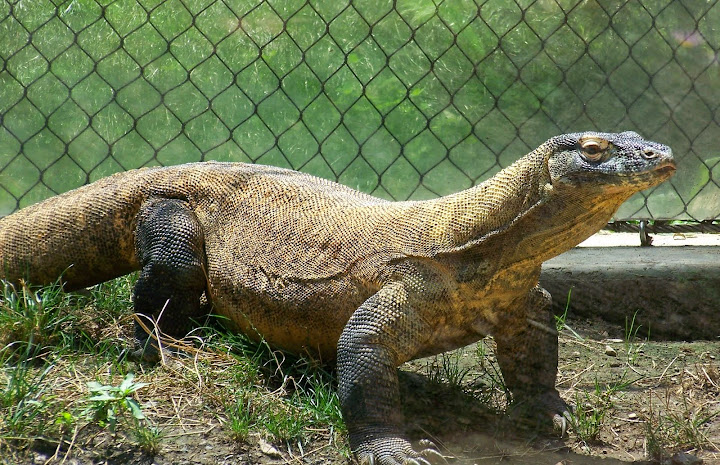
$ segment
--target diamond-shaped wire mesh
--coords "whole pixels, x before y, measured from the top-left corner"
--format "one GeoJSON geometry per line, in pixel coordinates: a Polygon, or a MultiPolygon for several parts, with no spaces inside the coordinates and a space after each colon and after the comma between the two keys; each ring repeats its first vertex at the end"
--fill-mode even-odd
{"type": "Polygon", "coordinates": [[[390,199],[424,199],[464,189],[490,176],[550,136],[564,132],[593,129],[607,131],[632,129],[674,147],[680,169],[672,181],[632,199],[618,212],[618,218],[715,220],[720,215],[720,115],[720,6],[717,1],[687,2],[667,0],[615,1],[583,0],[180,0],[16,1],[0,0],[0,215],[107,175],[132,168],[207,160],[245,161],[297,168],[390,199]]]}

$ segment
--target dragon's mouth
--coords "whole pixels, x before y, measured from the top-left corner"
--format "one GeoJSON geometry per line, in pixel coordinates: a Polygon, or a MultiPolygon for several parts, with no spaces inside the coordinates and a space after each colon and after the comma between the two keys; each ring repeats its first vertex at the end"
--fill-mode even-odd
{"type": "Polygon", "coordinates": [[[573,186],[576,188],[583,186],[598,188],[603,188],[640,191],[661,183],[672,176],[676,170],[676,166],[674,160],[665,160],[653,167],[643,171],[611,172],[589,171],[569,173],[557,180],[553,185],[562,185],[573,186]]]}
{"type": "Polygon", "coordinates": [[[653,172],[661,176],[668,177],[672,176],[675,172],[677,168],[674,162],[669,161],[664,164],[654,169],[653,172]]]}
{"type": "Polygon", "coordinates": [[[676,166],[674,161],[668,160],[650,170],[638,173],[630,173],[625,176],[630,180],[630,182],[638,181],[636,182],[647,182],[651,185],[659,184],[672,176],[676,170],[676,166]]]}

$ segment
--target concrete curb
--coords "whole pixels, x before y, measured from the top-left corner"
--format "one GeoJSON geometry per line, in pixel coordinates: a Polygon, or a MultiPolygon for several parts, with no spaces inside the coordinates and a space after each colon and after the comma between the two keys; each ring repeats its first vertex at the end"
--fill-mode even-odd
{"type": "MultiPolygon", "coordinates": [[[[594,238],[583,245],[550,260],[544,264],[540,282],[553,296],[553,309],[557,315],[564,312],[568,294],[572,288],[569,314],[587,317],[599,317],[624,329],[626,320],[636,314],[635,325],[642,325],[638,335],[649,335],[652,339],[695,340],[701,339],[716,340],[720,335],[720,247],[699,245],[642,247],[636,246],[592,246],[598,243],[619,242],[617,237],[610,241],[594,238]]],[[[720,240],[720,236],[711,235],[700,243],[706,243],[720,240]]],[[[678,245],[677,239],[655,237],[654,243],[671,240],[678,245]]],[[[636,243],[640,243],[638,236],[630,234],[636,243]]]]}

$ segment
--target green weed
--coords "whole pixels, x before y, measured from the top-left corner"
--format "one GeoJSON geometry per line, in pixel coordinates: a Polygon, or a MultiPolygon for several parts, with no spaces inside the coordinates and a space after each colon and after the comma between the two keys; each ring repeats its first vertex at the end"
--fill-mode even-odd
{"type": "Polygon", "coordinates": [[[136,422],[146,419],[138,402],[132,397],[139,389],[147,385],[147,383],[135,382],[133,374],[129,372],[119,386],[106,385],[96,382],[89,382],[88,386],[91,396],[86,400],[89,404],[84,412],[87,418],[97,422],[102,427],[107,427],[112,434],[115,433],[118,423],[120,417],[129,412],[136,422]]]}
{"type": "Polygon", "coordinates": [[[633,315],[631,319],[626,318],[624,343],[626,352],[627,362],[629,366],[637,366],[637,359],[644,346],[643,343],[638,344],[634,341],[638,340],[637,334],[642,325],[636,325],[637,310],[633,315]]]}
{"type": "Polygon", "coordinates": [[[260,422],[273,439],[280,441],[295,441],[302,442],[307,436],[306,428],[311,424],[307,417],[307,413],[287,402],[282,402],[273,406],[268,405],[264,411],[260,418],[260,422]]]}
{"type": "Polygon", "coordinates": [[[563,314],[559,315],[554,315],[556,326],[558,332],[565,328],[566,324],[567,316],[570,304],[571,294],[572,290],[571,288],[568,292],[566,303],[563,314]]]}
{"type": "Polygon", "coordinates": [[[0,352],[0,358],[4,360],[24,354],[31,354],[35,356],[48,352],[52,347],[72,344],[72,335],[62,330],[73,316],[62,310],[71,304],[67,294],[63,293],[58,283],[39,289],[32,288],[24,282],[17,287],[9,282],[2,281],[2,294],[0,298],[0,352]]]}
{"type": "MultiPolygon", "coordinates": [[[[342,416],[333,375],[319,367],[317,362],[311,359],[271,350],[264,342],[253,342],[244,336],[222,332],[211,335],[209,346],[226,349],[234,359],[233,366],[224,372],[227,385],[225,396],[231,400],[225,403],[225,423],[233,440],[246,441],[251,434],[257,434],[274,441],[286,443],[289,448],[292,442],[300,447],[312,437],[325,431],[329,433],[333,442],[346,431],[342,416]],[[238,394],[237,386],[244,386],[238,394]],[[272,392],[267,391],[268,386],[273,388],[272,392]]],[[[339,448],[345,447],[340,443],[339,448]]]]}
{"type": "Polygon", "coordinates": [[[161,449],[161,443],[164,437],[164,434],[161,429],[151,425],[148,425],[137,422],[132,429],[132,435],[139,447],[145,454],[153,456],[158,454],[161,449]]]}
{"type": "Polygon", "coordinates": [[[563,330],[566,330],[572,333],[573,336],[579,340],[583,340],[584,339],[567,324],[567,317],[570,305],[572,288],[568,292],[566,303],[563,313],[560,315],[554,315],[556,330],[559,332],[563,330]]]}
{"type": "Polygon", "coordinates": [[[294,396],[294,403],[300,407],[303,411],[308,412],[314,424],[318,425],[327,424],[336,429],[344,430],[344,425],[338,396],[336,387],[331,375],[327,372],[321,373],[310,373],[305,383],[299,387],[294,396]]]}
{"type": "Polygon", "coordinates": [[[604,389],[596,378],[593,390],[575,394],[575,411],[571,418],[572,428],[580,441],[591,442],[597,441],[599,435],[606,422],[607,417],[615,408],[615,397],[622,391],[626,390],[635,381],[626,381],[624,375],[617,383],[605,385],[604,389]]]}
{"type": "Polygon", "coordinates": [[[428,362],[428,378],[433,382],[440,384],[446,384],[453,388],[462,389],[464,381],[471,371],[473,367],[468,363],[463,364],[461,361],[466,355],[464,349],[459,349],[451,352],[446,352],[435,356],[432,362],[428,362]]]}
{"type": "Polygon", "coordinates": [[[234,405],[226,407],[225,412],[227,419],[227,424],[230,429],[230,436],[233,441],[246,442],[251,432],[257,423],[257,420],[253,414],[251,407],[251,403],[249,399],[242,398],[237,400],[234,405]]]}
{"type": "Polygon", "coordinates": [[[119,319],[129,314],[131,278],[119,278],[91,289],[88,293],[67,293],[63,291],[59,281],[48,286],[36,287],[23,282],[17,285],[2,281],[0,287],[0,361],[16,359],[29,351],[34,357],[43,357],[53,353],[75,352],[79,351],[88,352],[98,355],[109,352],[109,356],[115,358],[122,348],[116,337],[105,333],[119,327],[119,319]]]}
{"type": "Polygon", "coordinates": [[[138,273],[132,273],[122,277],[93,286],[90,290],[90,294],[95,307],[103,310],[106,319],[117,320],[133,312],[132,294],[132,290],[138,278],[138,273]]]}

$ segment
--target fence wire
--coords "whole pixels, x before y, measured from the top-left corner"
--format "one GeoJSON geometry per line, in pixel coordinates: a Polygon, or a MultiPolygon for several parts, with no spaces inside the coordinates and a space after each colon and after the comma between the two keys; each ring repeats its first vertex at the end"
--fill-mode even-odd
{"type": "Polygon", "coordinates": [[[720,90],[720,8],[718,1],[518,0],[115,0],[1,0],[0,9],[0,215],[123,169],[206,160],[246,161],[301,169],[389,199],[423,199],[455,192],[487,178],[554,134],[583,130],[632,130],[672,146],[679,160],[679,171],[671,182],[630,199],[618,213],[617,219],[714,220],[720,215],[720,157],[718,153],[720,90]]]}

